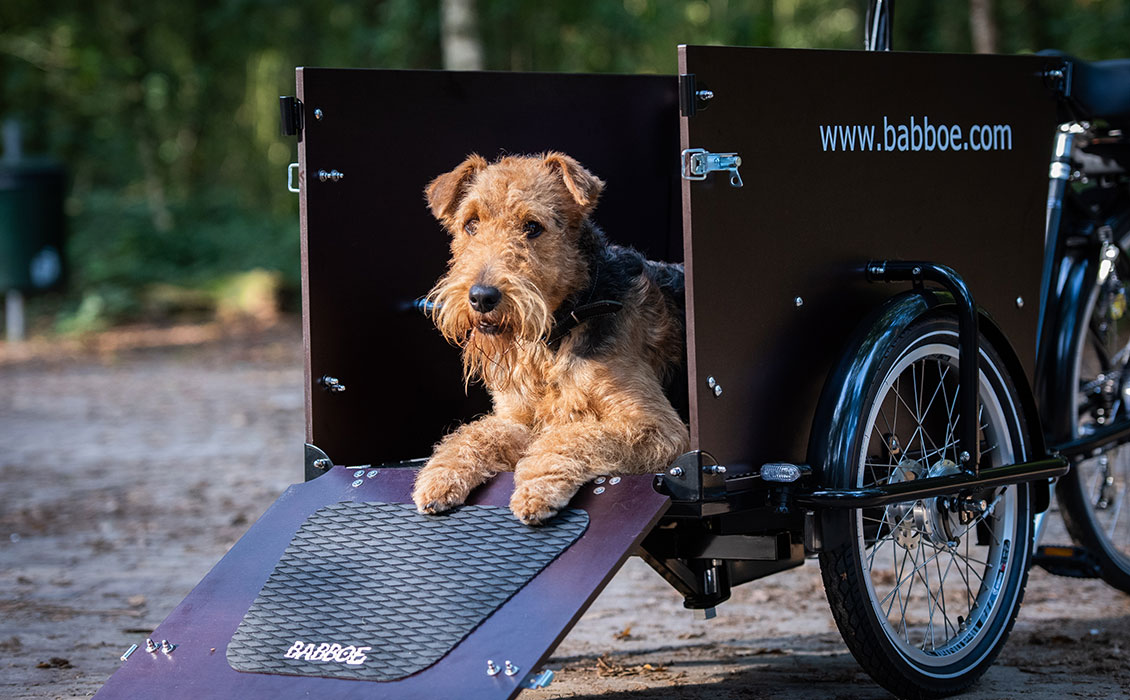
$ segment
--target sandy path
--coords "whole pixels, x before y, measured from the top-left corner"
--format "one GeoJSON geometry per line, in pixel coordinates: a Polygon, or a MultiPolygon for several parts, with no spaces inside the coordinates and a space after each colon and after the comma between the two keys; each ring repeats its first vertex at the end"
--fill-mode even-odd
{"type": "MultiPolygon", "coordinates": [[[[82,698],[91,696],[118,665],[118,655],[154,628],[288,484],[300,478],[303,423],[300,336],[292,323],[268,331],[210,340],[201,345],[142,350],[103,349],[13,351],[0,345],[0,698],[82,698]]],[[[682,609],[680,598],[638,559],[632,559],[559,648],[550,664],[559,674],[551,688],[525,694],[532,698],[871,698],[888,697],[859,670],[834,629],[814,564],[738,588],[714,621],[700,621],[682,609]]],[[[969,698],[1130,697],[1130,598],[1095,582],[1057,578],[1033,571],[1026,603],[1007,649],[969,698]]]]}

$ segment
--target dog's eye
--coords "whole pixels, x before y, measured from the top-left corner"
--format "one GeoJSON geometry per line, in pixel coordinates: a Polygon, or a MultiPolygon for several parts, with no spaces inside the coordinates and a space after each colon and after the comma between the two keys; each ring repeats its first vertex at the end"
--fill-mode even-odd
{"type": "Polygon", "coordinates": [[[469,235],[474,236],[477,232],[478,222],[478,218],[471,218],[465,223],[464,228],[465,232],[469,235]]]}
{"type": "Polygon", "coordinates": [[[523,229],[528,239],[533,239],[541,235],[545,231],[541,224],[535,221],[528,221],[524,224],[523,229]]]}

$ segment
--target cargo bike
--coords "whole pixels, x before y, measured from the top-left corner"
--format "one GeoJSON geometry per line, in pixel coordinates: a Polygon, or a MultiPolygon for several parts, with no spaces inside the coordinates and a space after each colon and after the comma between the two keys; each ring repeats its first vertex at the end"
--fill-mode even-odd
{"type": "MultiPolygon", "coordinates": [[[[993,663],[1016,618],[1053,482],[1082,459],[1094,463],[1127,439],[1123,346],[1079,362],[1080,348],[1112,330],[1125,261],[1110,234],[1059,236],[1058,206],[1049,208],[1047,165],[1056,124],[1070,120],[1074,61],[1058,56],[957,56],[680,46],[678,77],[297,69],[297,97],[281,99],[285,129],[297,138],[299,158],[290,175],[301,202],[304,340],[306,347],[306,482],[290,487],[110,680],[97,697],[291,697],[510,697],[548,681],[541,665],[626,558],[637,553],[685,598],[685,606],[711,615],[735,587],[819,557],[831,610],[851,652],[876,681],[900,696],[941,696],[965,690],[993,663]],[[586,486],[555,522],[531,529],[509,517],[510,474],[495,476],[449,517],[419,516],[409,504],[413,475],[444,430],[487,409],[485,394],[464,390],[458,360],[415,303],[443,270],[447,241],[422,204],[423,185],[470,153],[534,153],[549,150],[568,152],[609,183],[594,217],[613,240],[686,267],[686,382],[669,396],[690,426],[692,450],[655,475],[602,477],[586,486]]],[[[1086,550],[1043,550],[1041,562],[1064,573],[1091,574],[1102,568],[1086,550]]],[[[1052,203],[1070,201],[1064,181],[1052,179],[1052,203]]],[[[1060,139],[1061,170],[1074,162],[1060,139]]],[[[1110,496],[1120,503],[1126,486],[1117,480],[1110,496]]]]}

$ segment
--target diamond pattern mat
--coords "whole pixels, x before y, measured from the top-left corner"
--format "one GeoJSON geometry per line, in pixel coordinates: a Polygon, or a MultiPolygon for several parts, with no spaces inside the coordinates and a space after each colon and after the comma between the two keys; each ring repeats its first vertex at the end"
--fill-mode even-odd
{"type": "Polygon", "coordinates": [[[583,510],[566,509],[543,527],[532,528],[517,521],[508,509],[494,506],[466,506],[443,516],[419,515],[411,504],[342,502],[318,509],[299,529],[240,624],[227,649],[228,663],[238,671],[378,681],[397,680],[434,664],[578,538],[588,527],[589,517],[583,510]]]}

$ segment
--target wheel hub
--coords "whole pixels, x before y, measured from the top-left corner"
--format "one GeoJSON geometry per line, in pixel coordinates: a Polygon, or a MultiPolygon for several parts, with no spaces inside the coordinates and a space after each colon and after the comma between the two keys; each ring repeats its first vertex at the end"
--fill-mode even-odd
{"type": "MultiPolygon", "coordinates": [[[[909,550],[917,549],[924,536],[929,544],[954,548],[960,540],[956,534],[967,520],[969,508],[957,507],[958,500],[946,497],[932,497],[892,505],[887,508],[886,520],[897,544],[909,550]]],[[[916,460],[905,457],[891,475],[890,484],[959,473],[961,469],[953,460],[941,459],[928,468],[916,460]]]]}

